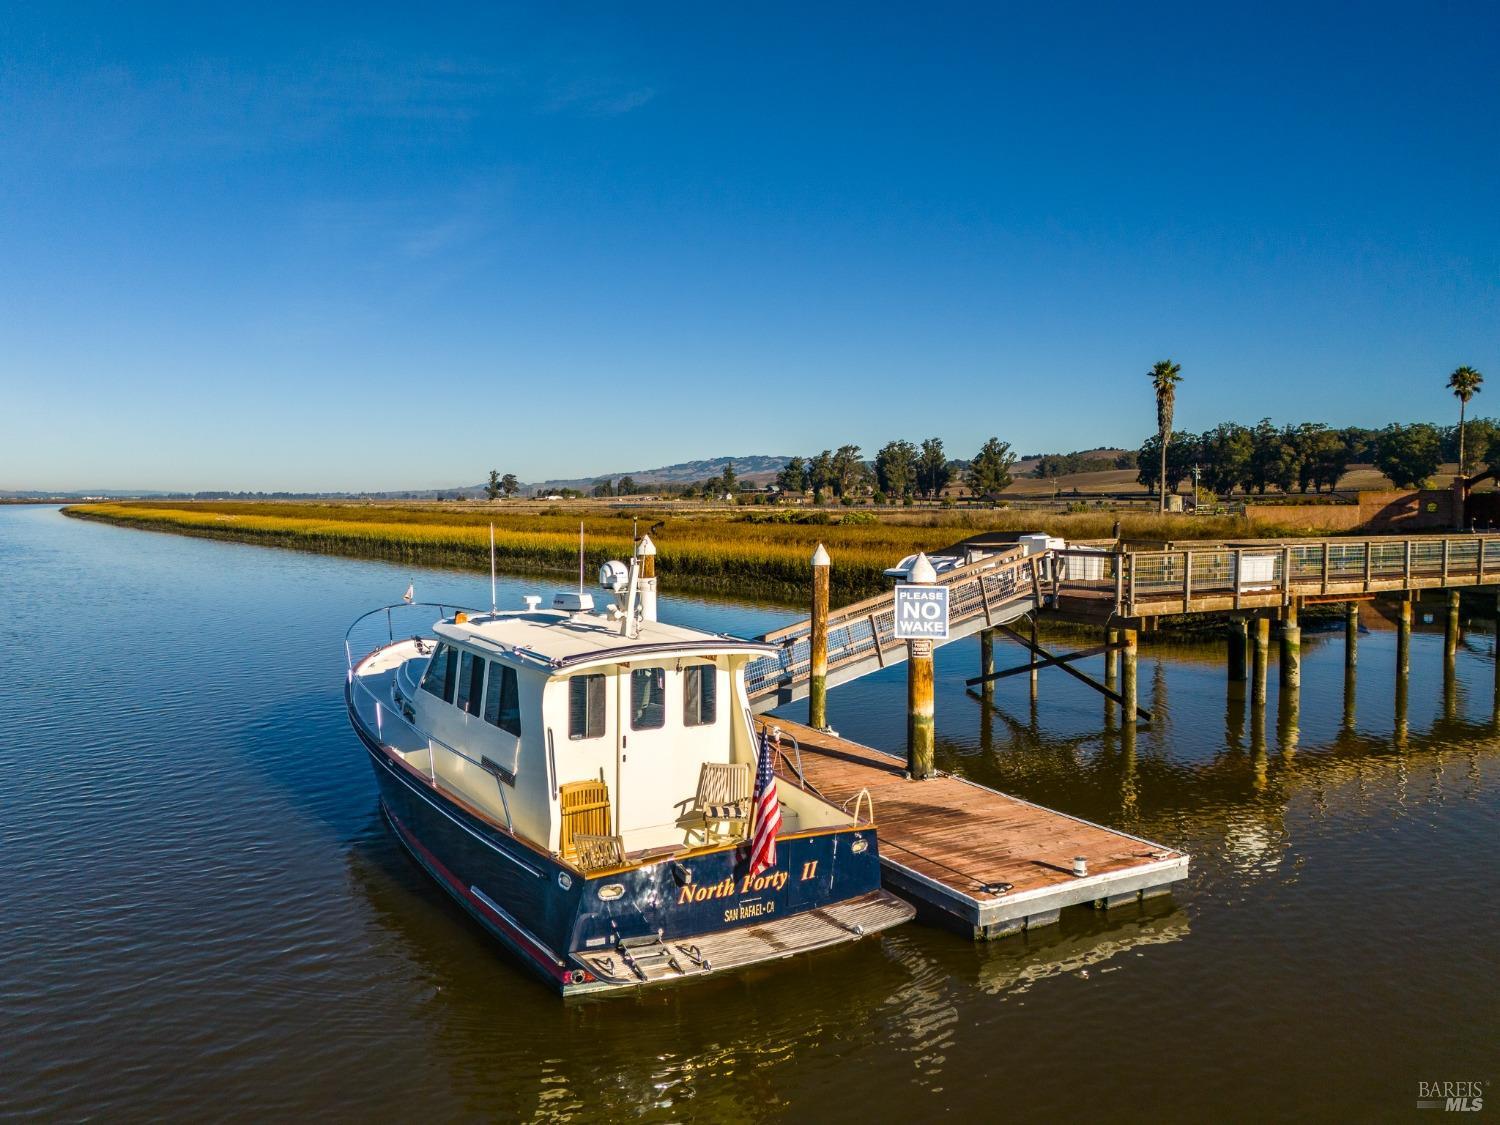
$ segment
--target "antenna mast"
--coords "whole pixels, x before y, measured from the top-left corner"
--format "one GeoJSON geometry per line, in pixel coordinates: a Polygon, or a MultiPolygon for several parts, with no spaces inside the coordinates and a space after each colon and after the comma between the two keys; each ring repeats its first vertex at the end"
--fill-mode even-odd
{"type": "Polygon", "coordinates": [[[578,587],[578,592],[582,595],[584,588],[585,547],[584,532],[584,522],[580,520],[578,564],[579,568],[578,587]]]}
{"type": "Polygon", "coordinates": [[[494,526],[491,522],[489,532],[489,538],[491,573],[491,593],[492,597],[491,616],[495,617],[497,610],[496,575],[496,566],[495,543],[494,526]]]}

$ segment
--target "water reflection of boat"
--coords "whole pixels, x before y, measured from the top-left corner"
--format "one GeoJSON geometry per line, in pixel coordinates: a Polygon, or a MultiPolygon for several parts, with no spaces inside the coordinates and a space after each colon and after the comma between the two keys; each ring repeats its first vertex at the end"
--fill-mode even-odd
{"type": "MultiPolygon", "coordinates": [[[[540,975],[567,994],[694,978],[850,941],[910,919],[912,908],[881,888],[876,827],[798,787],[776,788],[769,769],[770,748],[757,741],[745,696],[744,666],[768,646],[658,622],[637,612],[635,573],[610,563],[602,577],[629,594],[609,613],[594,613],[591,594],[565,592],[545,611],[532,598],[521,612],[458,612],[440,617],[427,637],[393,638],[356,661],[351,641],[347,695],[350,720],[369,753],[391,827],[419,864],[477,920],[540,975]]],[[[391,621],[392,606],[372,612],[391,621]]]]}

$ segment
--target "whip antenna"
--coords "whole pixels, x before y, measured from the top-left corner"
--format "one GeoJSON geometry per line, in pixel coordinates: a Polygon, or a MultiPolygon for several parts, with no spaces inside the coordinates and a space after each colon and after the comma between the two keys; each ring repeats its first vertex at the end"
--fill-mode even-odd
{"type": "Polygon", "coordinates": [[[585,551],[584,540],[584,522],[580,520],[578,563],[579,567],[578,590],[582,595],[584,588],[585,551]]]}
{"type": "Polygon", "coordinates": [[[489,536],[491,579],[491,593],[492,597],[491,616],[495,617],[497,610],[496,577],[496,564],[495,543],[494,524],[490,523],[489,536]]]}

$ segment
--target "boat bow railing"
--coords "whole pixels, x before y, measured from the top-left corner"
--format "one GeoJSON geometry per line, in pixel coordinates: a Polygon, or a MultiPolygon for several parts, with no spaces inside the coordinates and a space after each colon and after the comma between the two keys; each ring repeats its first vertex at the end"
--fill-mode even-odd
{"type": "Polygon", "coordinates": [[[422,608],[438,610],[438,620],[447,615],[448,609],[463,609],[444,603],[402,603],[370,610],[361,616],[351,625],[344,638],[350,708],[354,717],[373,733],[380,744],[402,753],[427,752],[426,775],[434,788],[451,788],[444,784],[435,764],[440,751],[494,776],[508,830],[514,831],[504,782],[491,763],[472,757],[419,727],[403,713],[400,707],[381,699],[356,673],[356,666],[383,649],[410,640],[421,642],[423,637],[417,633],[396,642],[393,611],[422,608]],[[386,615],[388,634],[386,643],[361,652],[356,661],[354,633],[361,623],[382,613],[386,615]]]}

